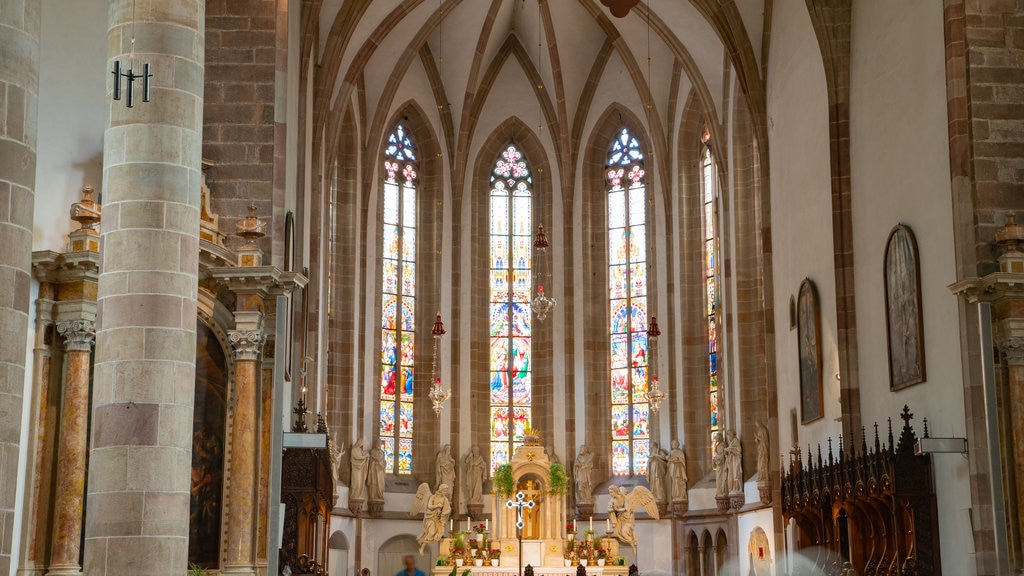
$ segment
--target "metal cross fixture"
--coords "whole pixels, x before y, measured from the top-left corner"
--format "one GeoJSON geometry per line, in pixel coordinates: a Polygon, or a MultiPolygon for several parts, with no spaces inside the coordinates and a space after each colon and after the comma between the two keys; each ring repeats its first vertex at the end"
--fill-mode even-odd
{"type": "Polygon", "coordinates": [[[517,508],[517,521],[516,526],[521,539],[521,533],[524,526],[523,517],[523,508],[532,508],[535,506],[535,502],[531,500],[525,500],[525,494],[521,491],[516,494],[515,500],[510,499],[506,503],[507,508],[511,509],[513,508],[517,508]]]}
{"type": "Polygon", "coordinates": [[[519,548],[519,575],[522,576],[523,565],[522,558],[522,533],[524,525],[523,518],[523,508],[533,508],[536,503],[532,500],[526,500],[525,494],[520,490],[516,495],[514,501],[512,498],[505,503],[508,509],[517,508],[517,521],[516,523],[519,548]]]}

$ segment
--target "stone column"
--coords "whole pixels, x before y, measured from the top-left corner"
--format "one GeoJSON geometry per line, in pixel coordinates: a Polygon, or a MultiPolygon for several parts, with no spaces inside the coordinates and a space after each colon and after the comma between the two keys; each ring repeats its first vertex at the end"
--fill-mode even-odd
{"type": "Polygon", "coordinates": [[[95,323],[90,320],[70,320],[58,322],[57,330],[65,339],[66,372],[61,414],[54,507],[54,524],[48,575],[81,573],[79,562],[82,528],[83,499],[85,487],[90,365],[90,355],[95,336],[95,323]]]}
{"type": "Polygon", "coordinates": [[[114,573],[179,576],[188,566],[191,453],[196,341],[195,335],[199,241],[205,2],[197,0],[109,0],[108,67],[118,60],[126,69],[133,27],[136,37],[135,72],[148,62],[153,73],[151,103],[137,97],[133,109],[109,98],[109,124],[104,136],[104,202],[102,236],[102,264],[98,284],[98,325],[94,374],[92,430],[83,569],[86,574],[114,573]]]}
{"type": "MultiPolygon", "coordinates": [[[[1015,469],[1016,485],[1007,488],[1016,500],[1017,510],[1024,510],[1024,337],[1018,336],[1010,336],[1002,339],[999,344],[1007,367],[1007,387],[1009,391],[1009,410],[1011,415],[1012,441],[1015,469]]],[[[1019,533],[1024,534],[1024,514],[1018,513],[1017,518],[1019,533]]]]}
{"type": "Polygon", "coordinates": [[[39,60],[40,0],[0,0],[0,44],[3,54],[0,68],[0,124],[0,246],[0,287],[0,324],[3,328],[3,336],[0,340],[0,534],[6,534],[0,540],[0,576],[12,574],[11,560],[18,468],[29,317],[32,238],[36,161],[37,103],[39,60]]]}
{"type": "Polygon", "coordinates": [[[231,404],[231,446],[227,496],[227,509],[228,513],[224,573],[254,574],[254,546],[255,524],[253,515],[257,480],[255,469],[257,443],[256,413],[258,381],[258,360],[264,338],[262,329],[229,331],[229,340],[233,348],[235,361],[234,380],[231,404]]]}

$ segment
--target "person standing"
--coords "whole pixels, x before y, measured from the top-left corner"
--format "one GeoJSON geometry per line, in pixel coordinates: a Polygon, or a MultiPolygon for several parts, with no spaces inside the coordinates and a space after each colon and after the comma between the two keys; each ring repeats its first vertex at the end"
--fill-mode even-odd
{"type": "Polygon", "coordinates": [[[418,569],[416,565],[414,556],[410,554],[405,556],[403,559],[404,568],[397,573],[396,576],[426,576],[424,572],[418,569]]]}

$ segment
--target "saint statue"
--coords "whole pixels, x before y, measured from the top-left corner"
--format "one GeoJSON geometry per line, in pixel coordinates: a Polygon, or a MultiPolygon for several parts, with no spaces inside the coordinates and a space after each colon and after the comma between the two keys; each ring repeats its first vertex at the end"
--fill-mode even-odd
{"type": "Polygon", "coordinates": [[[668,466],[668,471],[671,483],[671,501],[688,501],[687,485],[688,481],[686,469],[685,456],[684,452],[680,447],[679,441],[674,439],[671,443],[671,450],[667,458],[668,466]]]}
{"type": "Polygon", "coordinates": [[[349,501],[355,500],[358,501],[364,500],[367,477],[367,468],[369,455],[365,447],[364,439],[360,438],[350,449],[350,460],[351,470],[349,492],[349,501]]]}
{"type": "Polygon", "coordinates": [[[574,466],[574,475],[577,501],[581,503],[589,504],[593,502],[593,498],[592,493],[593,489],[591,476],[593,467],[593,455],[587,445],[583,443],[580,447],[574,466]]]}
{"type": "Polygon", "coordinates": [[[758,423],[755,435],[755,440],[757,444],[757,471],[759,484],[760,483],[769,481],[770,469],[770,462],[769,458],[770,442],[767,429],[763,423],[758,423]]]}
{"type": "Polygon", "coordinates": [[[734,430],[729,430],[727,433],[728,443],[726,449],[726,454],[727,466],[729,474],[729,492],[734,493],[743,492],[742,459],[742,450],[740,442],[734,430]]]}
{"type": "Polygon", "coordinates": [[[435,463],[435,485],[439,488],[441,484],[446,484],[450,487],[455,486],[456,465],[455,460],[451,454],[451,449],[449,444],[445,444],[438,453],[435,463]]]}
{"type": "Polygon", "coordinates": [[[724,497],[728,495],[729,487],[729,479],[728,462],[726,456],[726,446],[721,431],[715,433],[714,437],[713,454],[712,462],[715,469],[716,487],[716,497],[724,497]]]}
{"type": "Polygon", "coordinates": [[[421,534],[416,538],[419,545],[419,552],[421,556],[426,545],[440,540],[444,533],[444,527],[451,513],[451,506],[450,502],[451,490],[449,486],[441,483],[436,492],[431,493],[428,483],[421,483],[417,490],[413,506],[409,515],[414,515],[420,512],[424,513],[421,534]]]}
{"type": "Polygon", "coordinates": [[[666,498],[665,481],[666,470],[667,468],[666,455],[655,442],[650,450],[647,471],[647,476],[651,491],[657,502],[664,502],[666,498]]]}
{"type": "Polygon", "coordinates": [[[369,455],[369,468],[367,480],[367,487],[368,497],[370,501],[382,501],[384,497],[385,481],[385,457],[383,452],[379,446],[374,446],[369,455]]]}
{"type": "Polygon", "coordinates": [[[339,484],[342,478],[342,471],[343,461],[345,454],[345,448],[344,444],[339,445],[335,435],[328,438],[328,447],[332,470],[332,475],[335,485],[339,484]]]}
{"type": "Polygon", "coordinates": [[[537,482],[531,478],[527,478],[521,485],[520,489],[523,493],[526,499],[534,502],[534,506],[522,510],[523,527],[522,536],[524,540],[535,540],[541,538],[540,525],[540,506],[543,500],[543,494],[537,482]]]}
{"type": "Polygon", "coordinates": [[[637,538],[635,532],[635,511],[642,508],[654,519],[660,518],[654,495],[646,487],[637,486],[627,494],[625,489],[612,484],[609,488],[610,498],[608,508],[608,514],[614,536],[621,541],[631,545],[635,555],[637,546],[637,538]]]}
{"type": "Polygon", "coordinates": [[[478,447],[473,445],[464,460],[464,479],[467,505],[482,504],[483,486],[484,481],[487,475],[487,463],[479,453],[478,447]]]}

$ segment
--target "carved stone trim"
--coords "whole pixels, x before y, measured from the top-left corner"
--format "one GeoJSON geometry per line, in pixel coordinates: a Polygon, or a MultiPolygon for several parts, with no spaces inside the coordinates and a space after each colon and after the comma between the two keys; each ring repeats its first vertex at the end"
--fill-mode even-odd
{"type": "Polygon", "coordinates": [[[70,320],[68,321],[62,321],[57,323],[57,331],[65,340],[65,349],[73,351],[90,351],[95,339],[95,322],[91,320],[70,320]]]}
{"type": "Polygon", "coordinates": [[[1024,365],[1024,337],[1006,337],[1000,341],[999,346],[1008,365],[1024,365]]]}
{"type": "Polygon", "coordinates": [[[229,341],[233,349],[234,357],[237,360],[257,360],[262,349],[262,344],[265,338],[265,334],[261,331],[257,330],[233,330],[228,332],[229,341]]]}

